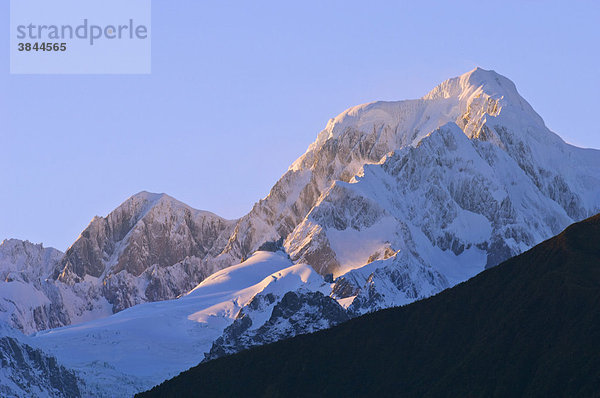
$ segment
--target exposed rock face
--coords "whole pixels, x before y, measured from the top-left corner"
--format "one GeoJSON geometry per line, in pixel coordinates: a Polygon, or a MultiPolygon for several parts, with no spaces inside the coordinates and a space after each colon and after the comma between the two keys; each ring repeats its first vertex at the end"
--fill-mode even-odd
{"type": "MultiPolygon", "coordinates": [[[[542,120],[518,93],[512,82],[494,72],[477,69],[460,77],[446,81],[420,100],[372,103],[352,108],[332,120],[303,157],[294,163],[290,171],[297,172],[327,170],[333,181],[321,187],[321,194],[305,217],[286,237],[284,245],[294,260],[309,263],[319,272],[345,276],[336,283],[336,289],[347,295],[358,295],[355,309],[373,301],[375,285],[396,286],[395,274],[405,271],[388,269],[385,282],[381,269],[372,275],[369,284],[351,282],[345,274],[350,270],[364,267],[386,251],[399,252],[414,258],[408,263],[419,264],[433,274],[440,273],[432,292],[468,279],[477,273],[527,249],[558,232],[570,224],[600,210],[600,152],[572,147],[546,128],[542,120]],[[365,298],[366,291],[370,291],[370,299],[365,298]]],[[[406,296],[402,289],[398,289],[399,298],[406,296]]]]}
{"type": "Polygon", "coordinates": [[[223,219],[209,212],[195,210],[166,195],[142,192],[130,198],[106,217],[96,217],[64,255],[59,251],[17,240],[5,241],[0,247],[0,276],[8,283],[0,283],[0,315],[12,326],[26,333],[57,327],[105,316],[143,302],[173,299],[189,291],[205,278],[221,268],[213,259],[223,250],[233,229],[234,222],[223,219]]]}
{"type": "MultiPolygon", "coordinates": [[[[250,214],[241,220],[225,251],[242,255],[256,248],[262,235],[268,239],[285,238],[284,246],[294,261],[310,263],[321,275],[332,274],[336,277],[331,296],[343,303],[349,316],[409,303],[432,295],[503,261],[558,233],[568,225],[600,210],[600,152],[572,147],[546,128],[542,120],[518,93],[512,82],[494,72],[477,69],[460,77],[445,81],[420,100],[372,103],[352,108],[331,120],[305,154],[294,163],[265,199],[257,204],[250,214]]],[[[254,325],[246,307],[236,321],[214,345],[208,359],[273,340],[266,336],[285,335],[254,325]]]]}
{"type": "Polygon", "coordinates": [[[391,307],[404,305],[433,295],[449,287],[449,282],[442,274],[425,263],[423,259],[415,253],[411,254],[400,252],[386,259],[373,261],[366,266],[349,272],[341,277],[337,278],[333,286],[331,296],[343,302],[348,298],[347,314],[352,317],[361,315],[365,313],[391,307]]]}
{"type": "Polygon", "coordinates": [[[138,276],[133,275],[124,270],[117,273],[107,275],[102,286],[102,294],[112,306],[112,311],[116,312],[144,302],[153,301],[159,301],[176,298],[196,287],[200,282],[218,270],[213,264],[197,257],[187,257],[182,261],[168,267],[162,267],[157,264],[151,266],[138,276]]]}
{"type": "Polygon", "coordinates": [[[314,142],[277,183],[266,198],[257,203],[250,213],[239,221],[220,258],[229,261],[244,258],[266,240],[285,239],[284,245],[294,260],[308,263],[323,274],[332,273],[336,276],[369,263],[369,258],[387,246],[394,252],[412,244],[417,252],[439,250],[443,255],[425,259],[426,264],[471,262],[472,268],[454,275],[443,273],[451,284],[461,281],[553,235],[572,222],[600,211],[600,164],[598,151],[576,148],[565,143],[545,126],[543,121],[519,94],[511,81],[494,72],[477,69],[442,83],[421,99],[393,102],[376,102],[351,108],[330,121],[314,142]],[[350,248],[339,243],[359,235],[363,235],[350,248]],[[395,231],[394,225],[403,225],[406,231],[395,231]],[[484,231],[483,236],[474,236],[473,230],[484,231]]]}
{"type": "Polygon", "coordinates": [[[68,285],[83,284],[91,285],[90,289],[100,289],[100,293],[112,307],[113,313],[143,302],[173,299],[190,290],[219,267],[209,261],[222,251],[233,228],[233,222],[225,220],[209,212],[196,210],[166,195],[142,192],[130,198],[105,218],[96,217],[67,251],[54,275],[57,281],[68,285]]]}
{"type": "Polygon", "coordinates": [[[68,322],[68,315],[63,311],[61,294],[51,281],[47,280],[61,260],[63,253],[53,248],[45,248],[40,244],[35,244],[25,241],[11,239],[3,241],[0,245],[0,278],[4,282],[0,282],[0,320],[26,333],[31,333],[41,329],[63,326],[68,322]]]}
{"type": "Polygon", "coordinates": [[[335,300],[317,291],[290,291],[278,302],[273,294],[255,296],[251,302],[239,312],[234,323],[224,330],[223,336],[215,341],[209,353],[205,354],[205,361],[211,360],[255,346],[269,343],[301,334],[305,334],[332,327],[349,319],[348,314],[335,300]],[[260,325],[253,324],[261,317],[257,316],[253,319],[253,314],[263,314],[268,307],[272,307],[271,315],[265,323],[260,325]]]}
{"type": "Polygon", "coordinates": [[[136,277],[153,265],[163,268],[171,266],[188,257],[204,258],[208,255],[216,256],[223,248],[231,231],[232,223],[211,213],[193,209],[164,194],[152,194],[143,192],[130,198],[105,218],[96,217],[67,251],[56,271],[55,278],[66,283],[82,282],[86,275],[99,278],[109,273],[116,274],[123,270],[136,277]]]}
{"type": "Polygon", "coordinates": [[[570,223],[600,211],[600,151],[572,147],[548,130],[541,118],[518,93],[513,83],[496,72],[479,69],[445,81],[421,99],[392,102],[376,102],[352,107],[330,121],[304,155],[296,160],[263,200],[240,220],[228,221],[213,214],[195,210],[167,196],[143,192],[132,197],[105,218],[96,217],[57,264],[50,262],[38,269],[54,268],[54,273],[29,274],[37,283],[18,275],[19,284],[3,284],[7,294],[0,292],[2,311],[11,324],[27,332],[106,316],[140,303],[176,298],[216,271],[242,261],[258,249],[279,250],[282,246],[295,262],[310,264],[316,271],[335,280],[332,295],[354,314],[404,303],[427,296],[469,278],[559,232],[570,223]],[[27,297],[38,297],[34,304],[13,300],[16,285],[33,291],[27,297]]]}
{"type": "MultiPolygon", "coordinates": [[[[124,392],[155,381],[180,368],[182,356],[196,362],[196,348],[206,352],[215,338],[229,326],[207,355],[209,359],[255,345],[330,326],[349,317],[422,299],[463,281],[559,232],[572,222],[600,211],[600,151],[572,147],[553,134],[507,79],[491,71],[478,69],[444,82],[418,101],[378,102],[353,107],[331,120],[313,143],[247,216],[229,222],[209,213],[196,211],[166,196],[143,193],[134,196],[107,217],[94,219],[60,262],[47,286],[40,283],[40,303],[12,313],[30,314],[27,328],[78,322],[106,316],[139,303],[174,298],[207,279],[182,300],[138,306],[109,319],[97,321],[87,329],[72,328],[39,336],[58,358],[71,361],[82,345],[94,342],[85,362],[93,380],[97,374],[107,375],[108,367],[95,363],[100,354],[107,363],[119,363],[120,369],[110,368],[128,380],[124,392]],[[120,345],[134,359],[146,358],[156,335],[140,335],[138,331],[154,324],[168,320],[160,329],[160,336],[178,336],[151,353],[153,361],[177,353],[177,366],[170,362],[135,381],[140,368],[105,354],[104,347],[120,345]],[[192,297],[207,305],[199,309],[192,297]],[[259,248],[276,254],[261,252],[250,257],[259,248]]],[[[23,306],[17,299],[10,305],[23,306]]]]}
{"type": "Polygon", "coordinates": [[[0,365],[0,394],[4,397],[20,397],[27,398],[37,396],[73,398],[83,396],[80,387],[80,381],[74,373],[60,365],[55,358],[21,341],[16,333],[7,333],[5,326],[0,326],[0,365]]]}
{"type": "Polygon", "coordinates": [[[37,333],[32,339],[40,347],[56,356],[64,364],[77,370],[86,383],[86,389],[92,392],[91,396],[129,396],[148,388],[197,364],[205,352],[209,352],[213,343],[235,319],[241,309],[251,318],[256,329],[269,320],[274,308],[288,292],[305,293],[319,292],[322,298],[340,308],[338,304],[328,296],[331,286],[307,264],[292,264],[285,252],[260,251],[241,263],[214,273],[186,295],[178,299],[140,304],[108,317],[83,324],[37,333]]]}
{"type": "Polygon", "coordinates": [[[42,244],[34,244],[28,241],[23,241],[16,239],[6,239],[0,245],[0,272],[0,279],[6,282],[17,280],[28,282],[41,278],[45,278],[52,274],[54,269],[63,257],[63,253],[53,248],[44,248],[42,244]]]}
{"type": "Polygon", "coordinates": [[[326,332],[303,337],[197,366],[137,397],[148,398],[183,395],[191,391],[209,396],[394,397],[548,397],[587,397],[596,395],[600,370],[600,312],[598,306],[600,279],[600,214],[569,227],[561,234],[477,277],[421,303],[368,315],[326,332]]]}

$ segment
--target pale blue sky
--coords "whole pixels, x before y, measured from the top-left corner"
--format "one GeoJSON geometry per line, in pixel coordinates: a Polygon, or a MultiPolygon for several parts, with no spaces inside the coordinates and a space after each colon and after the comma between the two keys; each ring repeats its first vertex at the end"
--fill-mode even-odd
{"type": "MultiPolygon", "coordinates": [[[[491,2],[301,1],[291,5],[286,2],[202,2],[195,0],[153,1],[152,74],[148,76],[9,76],[8,35],[0,36],[0,121],[0,239],[12,237],[39,242],[65,250],[94,215],[105,215],[129,196],[141,190],[165,192],[195,207],[212,211],[229,219],[244,215],[263,196],[324,127],[328,119],[350,106],[375,100],[392,100],[421,97],[441,81],[480,66],[508,76],[551,128],[569,142],[582,146],[600,148],[600,129],[598,121],[600,77],[600,6],[591,1],[565,5],[545,1],[491,2]]],[[[8,31],[9,5],[7,0],[0,3],[1,29],[8,31]]]]}

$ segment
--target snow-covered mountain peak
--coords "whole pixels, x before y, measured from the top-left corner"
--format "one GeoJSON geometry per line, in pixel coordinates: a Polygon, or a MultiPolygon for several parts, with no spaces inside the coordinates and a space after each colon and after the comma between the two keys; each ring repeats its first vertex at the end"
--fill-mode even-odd
{"type": "Polygon", "coordinates": [[[130,201],[133,204],[142,204],[146,209],[150,209],[158,205],[165,204],[170,204],[179,207],[188,208],[192,210],[197,210],[192,208],[186,204],[172,197],[165,193],[154,193],[146,191],[142,191],[133,195],[124,202],[121,206],[127,205],[130,201]]]}
{"type": "Polygon", "coordinates": [[[142,191],[134,195],[133,195],[124,202],[111,213],[112,214],[119,211],[124,212],[133,213],[134,217],[139,220],[148,214],[149,212],[158,207],[171,207],[177,209],[188,209],[195,212],[198,211],[164,193],[153,193],[145,191],[142,191]]]}
{"type": "Polygon", "coordinates": [[[155,202],[159,200],[164,197],[169,197],[167,194],[163,193],[155,193],[143,190],[133,195],[128,200],[143,201],[155,202]]]}
{"type": "MultiPolygon", "coordinates": [[[[241,219],[224,253],[235,260],[246,257],[267,240],[285,239],[291,245],[296,229],[335,181],[351,182],[364,166],[382,163],[388,154],[407,148],[416,148],[419,143],[437,129],[453,122],[477,149],[487,161],[492,163],[491,153],[510,157],[542,193],[558,203],[572,219],[580,219],[590,214],[597,208],[597,198],[600,193],[597,174],[598,160],[597,151],[584,152],[570,146],[546,127],[542,119],[520,95],[515,86],[509,79],[493,71],[477,68],[460,76],[446,80],[420,99],[397,101],[378,101],[352,107],[330,120],[304,154],[295,161],[273,188],[268,196],[254,207],[250,214],[241,219]],[[501,151],[489,150],[490,145],[501,151]]],[[[330,248],[323,246],[312,254],[311,261],[306,260],[318,269],[325,269],[316,264],[322,261],[335,263],[330,248]]],[[[325,237],[315,229],[310,235],[325,242],[325,237]]],[[[438,150],[443,152],[450,149],[442,146],[438,150]]]]}
{"type": "Polygon", "coordinates": [[[140,303],[175,298],[187,292],[208,276],[221,268],[218,263],[210,261],[224,249],[236,221],[228,221],[212,213],[195,209],[165,194],[158,194],[142,191],[130,197],[105,217],[96,216],[64,254],[56,250],[16,240],[5,240],[0,247],[0,279],[8,283],[0,285],[0,319],[26,333],[103,317],[140,303]]]}
{"type": "Polygon", "coordinates": [[[35,246],[38,247],[43,247],[42,243],[38,244],[34,244],[28,240],[23,240],[11,238],[3,239],[0,245],[0,251],[9,251],[18,250],[21,248],[26,249],[26,248],[35,246]]]}
{"type": "Polygon", "coordinates": [[[110,272],[125,270],[136,276],[152,265],[157,264],[162,267],[170,266],[190,256],[203,257],[210,248],[209,242],[202,242],[202,237],[209,234],[211,242],[217,239],[219,233],[231,223],[209,212],[195,209],[165,194],[156,194],[143,191],[129,198],[107,216],[94,218],[77,240],[68,250],[59,270],[59,278],[64,281],[73,280],[82,280],[87,275],[96,278],[106,276],[110,272]]]}
{"type": "MultiPolygon", "coordinates": [[[[519,93],[514,83],[504,76],[492,70],[486,70],[478,67],[460,76],[448,79],[437,86],[421,99],[425,101],[442,103],[446,105],[448,112],[462,128],[461,121],[463,121],[465,133],[471,138],[479,138],[477,129],[469,129],[469,122],[477,121],[476,127],[480,128],[489,117],[496,117],[502,114],[505,119],[522,120],[524,124],[528,124],[538,130],[547,130],[543,120],[519,93]]],[[[526,127],[520,133],[531,133],[526,127]]],[[[546,139],[546,134],[542,134],[541,140],[546,139]]]]}
{"type": "Polygon", "coordinates": [[[140,219],[150,212],[162,212],[166,211],[187,212],[194,216],[220,217],[209,211],[196,209],[164,193],[153,193],[145,191],[142,191],[132,196],[120,206],[125,206],[130,205],[129,202],[135,207],[140,209],[140,219]]]}
{"type": "Polygon", "coordinates": [[[410,145],[415,145],[430,132],[449,122],[457,122],[469,138],[479,138],[481,133],[480,129],[488,118],[498,117],[504,107],[510,110],[512,119],[526,118],[526,122],[541,128],[545,127],[543,121],[519,94],[513,82],[494,71],[476,68],[464,74],[444,81],[420,99],[396,101],[377,101],[351,107],[330,120],[304,155],[291,165],[290,170],[298,170],[310,168],[314,165],[314,153],[324,146],[328,141],[349,139],[353,145],[371,139],[375,141],[376,155],[410,145]]]}
{"type": "Polygon", "coordinates": [[[509,80],[495,72],[479,68],[444,82],[420,99],[357,105],[330,120],[316,140],[247,215],[234,222],[194,209],[164,194],[141,192],[131,197],[106,217],[96,217],[62,259],[57,280],[41,281],[29,289],[16,282],[4,284],[0,305],[9,308],[4,318],[21,330],[28,332],[65,325],[73,326],[37,335],[38,341],[66,363],[78,368],[107,395],[126,395],[159,382],[196,363],[210,348],[207,359],[299,334],[329,327],[356,315],[421,299],[469,278],[561,231],[566,225],[600,211],[600,151],[572,147],[550,131],[509,80]],[[105,347],[119,347],[119,355],[105,347]],[[113,392],[115,386],[128,393],[113,392]]]}
{"type": "Polygon", "coordinates": [[[0,276],[1,280],[17,278],[16,274],[20,274],[19,278],[32,279],[39,277],[47,278],[53,269],[63,256],[63,253],[56,249],[50,247],[46,248],[41,244],[35,244],[26,240],[24,241],[16,239],[4,239],[0,245],[0,276]]]}
{"type": "Polygon", "coordinates": [[[0,323],[5,322],[26,333],[31,333],[41,327],[46,328],[61,325],[60,316],[52,313],[55,308],[51,308],[50,301],[44,291],[48,284],[48,279],[61,260],[63,253],[53,248],[46,248],[42,245],[16,239],[6,239],[0,245],[0,323]]]}
{"type": "Polygon", "coordinates": [[[461,100],[465,99],[474,94],[478,94],[485,93],[490,96],[498,98],[501,97],[513,97],[518,94],[516,87],[512,81],[492,70],[486,70],[478,67],[460,76],[448,79],[437,86],[422,98],[425,100],[434,100],[454,98],[461,100]]]}
{"type": "Polygon", "coordinates": [[[392,236],[397,233],[409,242],[422,232],[432,244],[445,250],[455,244],[456,257],[464,250],[455,240],[480,250],[484,260],[471,261],[491,266],[555,233],[572,221],[584,218],[599,211],[600,185],[598,151],[586,151],[570,146],[546,127],[542,119],[520,95],[512,81],[495,72],[477,68],[460,76],[446,80],[421,99],[391,102],[374,102],[350,108],[330,121],[304,155],[294,163],[282,181],[308,173],[312,179],[305,189],[310,192],[310,206],[303,203],[302,208],[311,208],[306,216],[286,238],[285,245],[294,260],[308,262],[320,272],[336,274],[348,268],[363,266],[396,240],[392,236]],[[435,236],[465,210],[484,216],[474,222],[491,223],[494,232],[484,239],[472,239],[468,234],[454,239],[465,232],[446,231],[444,236],[435,236]],[[415,225],[422,231],[394,231],[389,225],[398,225],[417,214],[415,225]],[[454,212],[447,222],[430,226],[420,223],[423,218],[434,220],[454,212]],[[493,212],[485,211],[487,205],[501,210],[503,219],[493,212]],[[456,203],[451,211],[446,208],[452,195],[456,203]],[[422,215],[425,202],[433,206],[422,215]],[[538,219],[542,213],[546,218],[541,224],[538,219]],[[401,193],[395,192],[395,186],[402,186],[401,193]],[[396,217],[396,221],[389,222],[389,215],[396,217]],[[409,203],[420,203],[421,208],[409,203]]]}

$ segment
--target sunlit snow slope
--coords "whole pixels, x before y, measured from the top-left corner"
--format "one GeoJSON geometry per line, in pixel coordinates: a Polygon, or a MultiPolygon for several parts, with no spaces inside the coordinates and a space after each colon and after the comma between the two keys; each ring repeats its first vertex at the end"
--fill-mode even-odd
{"type": "Polygon", "coordinates": [[[176,300],[141,304],[109,317],[73,326],[38,333],[34,339],[38,345],[54,355],[66,365],[81,372],[90,385],[90,389],[101,395],[126,395],[154,385],[200,362],[211,348],[211,344],[233,320],[240,309],[258,293],[280,294],[301,288],[330,290],[330,286],[307,265],[293,265],[285,253],[258,252],[243,263],[218,272],[201,283],[186,296],[176,300]]]}
{"type": "Polygon", "coordinates": [[[103,319],[37,334],[34,340],[84,377],[98,395],[128,394],[153,385],[205,359],[211,359],[255,345],[332,326],[349,317],[392,306],[403,305],[438,293],[560,232],[571,223],[600,212],[600,151],[573,147],[554,134],[517,91],[513,83],[495,72],[478,69],[445,81],[421,99],[358,105],[331,120],[313,143],[247,216],[229,222],[210,213],[194,210],[165,195],[139,193],[105,218],[95,219],[55,268],[62,297],[83,298],[71,320],[138,305],[103,319]],[[201,282],[196,288],[178,300],[143,303],[177,296],[201,282]],[[256,251],[266,243],[274,252],[256,251]]]}

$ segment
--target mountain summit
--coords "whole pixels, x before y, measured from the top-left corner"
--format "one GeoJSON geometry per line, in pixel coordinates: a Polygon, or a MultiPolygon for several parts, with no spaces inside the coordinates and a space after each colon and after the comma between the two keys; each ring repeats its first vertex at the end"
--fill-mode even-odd
{"type": "MultiPolygon", "coordinates": [[[[264,198],[239,220],[225,220],[209,212],[195,210],[164,194],[137,193],[105,217],[95,217],[64,255],[54,252],[49,263],[37,254],[28,269],[44,269],[32,279],[6,280],[6,321],[27,333],[67,325],[73,326],[38,334],[35,338],[64,363],[90,375],[101,373],[128,394],[176,374],[203,357],[211,359],[256,345],[325,328],[362,314],[423,299],[466,280],[559,233],[569,224],[600,212],[600,151],[570,146],[551,131],[506,77],[479,68],[443,82],[420,99],[371,103],[353,107],[330,120],[304,154],[298,158],[264,198]],[[122,355],[116,358],[107,348],[119,346],[122,355]],[[20,301],[12,298],[25,291],[31,299],[20,301]],[[235,280],[235,288],[225,288],[230,280],[235,280]],[[107,366],[97,364],[101,355],[107,366]],[[178,298],[167,303],[150,303],[178,298]]],[[[12,270],[14,265],[0,263],[0,269],[12,270]]]]}
{"type": "MultiPolygon", "coordinates": [[[[285,245],[294,259],[306,261],[321,272],[339,275],[400,250],[414,252],[417,260],[422,252],[433,254],[419,262],[440,265],[470,262],[471,270],[460,270],[464,265],[441,271],[443,277],[453,284],[528,248],[559,231],[573,221],[587,217],[600,209],[600,157],[598,151],[586,150],[568,145],[546,127],[542,119],[520,95],[510,80],[494,72],[478,68],[461,76],[443,82],[421,99],[392,102],[375,102],[351,108],[330,121],[304,155],[297,160],[276,186],[278,192],[287,192],[286,200],[297,210],[309,208],[302,220],[288,233],[289,226],[298,220],[287,215],[285,228],[279,224],[271,234],[285,236],[285,245]]],[[[279,209],[277,195],[270,195],[261,204],[261,208],[279,209]]]]}
{"type": "MultiPolygon", "coordinates": [[[[65,313],[50,323],[54,326],[104,316],[142,302],[170,299],[185,293],[212,273],[247,258],[266,242],[282,241],[293,261],[310,264],[319,274],[337,277],[334,297],[354,302],[352,309],[358,313],[381,307],[406,303],[447,288],[539,243],[572,223],[600,211],[600,152],[571,146],[550,131],[509,79],[495,72],[477,68],[463,75],[446,80],[420,99],[371,103],[352,107],[330,120],[307,150],[290,167],[264,199],[260,200],[246,216],[229,222],[209,212],[196,210],[166,195],[143,192],[134,195],[107,216],[94,218],[51,273],[60,291],[44,293],[53,304],[53,310],[65,313]]],[[[39,329],[49,325],[39,317],[39,329]]]]}
{"type": "Polygon", "coordinates": [[[559,235],[461,285],[421,302],[360,317],[332,329],[310,335],[298,337],[199,365],[137,397],[195,396],[199,390],[206,396],[375,396],[429,397],[447,396],[494,397],[596,396],[600,369],[600,314],[598,310],[600,275],[600,214],[571,226],[559,235]],[[236,383],[231,383],[230,374],[236,374],[236,383]]]}
{"type": "Polygon", "coordinates": [[[203,257],[212,251],[213,255],[219,254],[220,235],[231,223],[209,212],[194,209],[165,194],[154,194],[146,192],[140,192],[127,200],[105,218],[96,217],[67,251],[56,276],[62,282],[81,281],[87,276],[97,278],[105,276],[109,273],[118,273],[125,270],[134,276],[139,276],[148,266],[156,264],[160,267],[168,267],[189,256],[203,257]]]}

